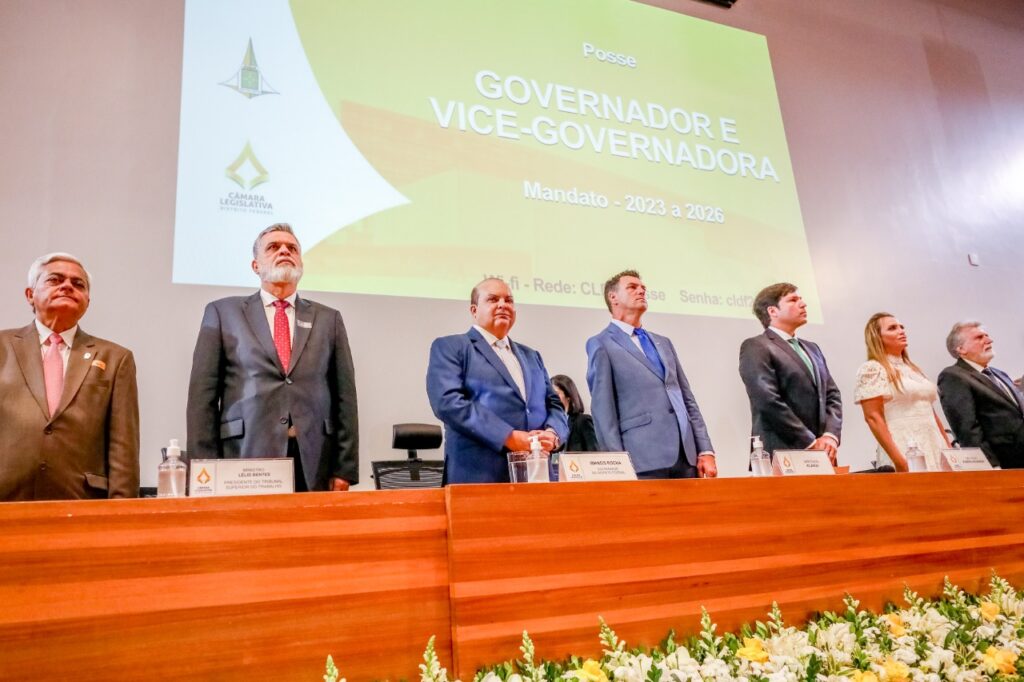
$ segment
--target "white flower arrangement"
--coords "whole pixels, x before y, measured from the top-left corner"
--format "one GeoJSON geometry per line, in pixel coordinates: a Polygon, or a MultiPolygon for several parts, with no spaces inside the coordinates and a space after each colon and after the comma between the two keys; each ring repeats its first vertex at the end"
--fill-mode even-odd
{"type": "MultiPolygon", "coordinates": [[[[908,589],[904,591],[905,608],[888,607],[881,615],[859,609],[859,602],[847,595],[843,613],[826,612],[800,628],[785,625],[780,609],[774,604],[767,621],[743,626],[739,632],[719,636],[708,612],[702,612],[701,630],[684,644],[677,644],[673,631],[657,649],[630,649],[604,621],[600,620],[600,641],[604,651],[600,661],[573,656],[564,661],[537,660],[533,642],[524,631],[520,659],[484,668],[476,673],[472,682],[1008,682],[1021,682],[1024,667],[1024,596],[1002,578],[992,575],[987,596],[969,595],[946,580],[941,598],[927,601],[908,589]]],[[[441,666],[431,637],[420,666],[420,682],[449,682],[446,670],[441,666]]],[[[324,682],[337,682],[340,674],[329,656],[324,682]]]]}

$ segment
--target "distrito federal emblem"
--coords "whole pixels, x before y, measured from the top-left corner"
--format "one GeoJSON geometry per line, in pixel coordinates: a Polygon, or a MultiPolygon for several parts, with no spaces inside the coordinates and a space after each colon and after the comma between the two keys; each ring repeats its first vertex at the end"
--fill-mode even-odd
{"type": "Polygon", "coordinates": [[[250,190],[270,180],[269,173],[254,154],[250,144],[247,140],[244,148],[238,156],[225,170],[226,176],[245,190],[250,190]]]}
{"type": "Polygon", "coordinates": [[[228,79],[219,84],[232,89],[250,99],[263,95],[280,94],[271,87],[261,73],[256,60],[252,40],[250,37],[241,66],[236,73],[228,79]]]}

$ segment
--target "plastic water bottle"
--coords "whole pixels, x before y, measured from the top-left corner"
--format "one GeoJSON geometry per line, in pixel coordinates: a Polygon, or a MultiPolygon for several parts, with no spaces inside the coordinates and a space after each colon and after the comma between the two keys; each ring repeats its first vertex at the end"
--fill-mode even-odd
{"type": "Polygon", "coordinates": [[[163,498],[178,497],[185,497],[186,491],[186,480],[187,466],[180,458],[180,447],[177,439],[171,439],[166,452],[166,459],[159,464],[158,471],[158,482],[157,497],[163,498]]]}
{"type": "Polygon", "coordinates": [[[923,453],[913,439],[909,439],[907,447],[904,453],[907,463],[909,472],[924,472],[928,471],[927,461],[923,453]]]}
{"type": "Polygon", "coordinates": [[[753,476],[757,477],[772,476],[771,458],[764,449],[760,436],[752,436],[753,446],[750,455],[750,469],[753,476]]]}

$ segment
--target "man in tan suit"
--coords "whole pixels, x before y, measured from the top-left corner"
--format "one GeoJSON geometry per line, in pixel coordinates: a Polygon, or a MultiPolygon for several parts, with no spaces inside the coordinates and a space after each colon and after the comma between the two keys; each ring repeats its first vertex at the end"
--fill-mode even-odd
{"type": "Polygon", "coordinates": [[[77,324],[89,306],[90,277],[77,258],[65,253],[51,253],[36,260],[30,268],[25,296],[36,317],[32,324],[20,329],[0,331],[0,476],[0,500],[38,500],[137,497],[139,488],[139,422],[135,364],[131,351],[85,333],[77,324]]]}

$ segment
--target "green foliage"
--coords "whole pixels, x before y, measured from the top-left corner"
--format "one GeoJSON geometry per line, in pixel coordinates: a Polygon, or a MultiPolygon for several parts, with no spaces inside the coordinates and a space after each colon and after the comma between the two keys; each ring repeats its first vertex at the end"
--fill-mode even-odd
{"type": "MultiPolygon", "coordinates": [[[[888,603],[883,611],[901,616],[908,636],[891,634],[892,625],[878,615],[860,609],[860,602],[847,594],[842,612],[824,612],[802,629],[811,650],[800,646],[798,629],[786,625],[777,603],[773,603],[766,621],[743,625],[738,632],[719,633],[707,609],[701,609],[700,628],[695,635],[679,640],[672,629],[657,648],[628,647],[602,618],[599,638],[604,652],[600,665],[609,678],[620,665],[629,671],[628,678],[644,682],[690,682],[700,676],[709,681],[722,673],[723,663],[729,676],[749,682],[764,682],[777,676],[781,665],[791,668],[799,682],[823,682],[828,677],[849,678],[857,671],[876,670],[885,659],[911,647],[918,663],[933,657],[933,650],[942,648],[960,670],[955,675],[964,679],[1019,682],[1024,678],[1024,654],[1015,660],[1016,675],[992,674],[983,669],[984,652],[993,646],[1013,652],[1024,651],[1024,619],[1020,615],[1022,596],[1006,581],[993,574],[986,597],[972,596],[945,579],[940,599],[924,599],[906,586],[902,596],[907,605],[902,611],[888,603]],[[745,637],[759,639],[772,654],[769,662],[752,662],[739,655],[745,637]],[[1001,616],[995,626],[981,617],[978,604],[988,600],[1000,605],[1001,616]],[[711,658],[716,660],[712,667],[698,671],[689,666],[708,664],[711,658]],[[931,641],[940,632],[945,637],[941,644],[931,641]],[[838,624],[844,625],[833,633],[825,632],[838,624]],[[795,656],[796,668],[793,661],[779,656],[795,656]],[[847,627],[853,638],[842,634],[847,627]],[[827,636],[829,645],[820,649],[827,636]],[[644,669],[643,678],[635,676],[644,669]]],[[[503,662],[478,671],[472,682],[506,682],[515,676],[526,682],[575,682],[586,661],[575,655],[563,661],[540,659],[528,633],[524,631],[518,660],[503,662]]],[[[435,639],[431,637],[424,652],[420,682],[448,682],[446,669],[442,668],[435,649],[435,639]]],[[[949,667],[929,671],[910,663],[911,679],[921,679],[921,674],[936,675],[939,680],[954,679],[949,667]]],[[[324,682],[343,682],[331,656],[327,657],[324,682]]]]}
{"type": "Polygon", "coordinates": [[[919,611],[923,609],[926,603],[918,594],[910,589],[910,587],[905,585],[903,594],[904,600],[909,607],[919,611]]]}
{"type": "Polygon", "coordinates": [[[446,670],[442,668],[435,649],[435,636],[430,637],[423,655],[423,663],[418,666],[421,674],[420,678],[422,682],[448,682],[446,670]]]}
{"type": "Polygon", "coordinates": [[[665,653],[667,655],[671,655],[677,650],[678,646],[675,641],[675,629],[670,629],[666,638],[661,642],[661,648],[665,653]]]}
{"type": "Polygon", "coordinates": [[[769,622],[768,626],[772,633],[778,635],[785,627],[782,613],[777,602],[773,601],[771,610],[769,614],[769,622]]]}
{"type": "Polygon", "coordinates": [[[523,657],[517,664],[521,674],[524,679],[534,682],[539,682],[538,671],[535,665],[535,652],[534,645],[525,629],[522,634],[522,643],[520,647],[523,657]]]}
{"type": "Polygon", "coordinates": [[[599,617],[600,629],[600,640],[604,648],[604,652],[606,656],[610,656],[621,651],[625,647],[625,642],[620,642],[616,634],[608,625],[604,620],[603,617],[599,617]]]}
{"type": "Polygon", "coordinates": [[[871,662],[870,656],[862,649],[857,649],[852,654],[852,660],[854,667],[858,670],[864,671],[868,670],[871,662]]]}
{"type": "Polygon", "coordinates": [[[323,677],[324,682],[338,682],[340,674],[334,663],[332,656],[328,655],[326,660],[325,673],[323,677]]]}
{"type": "Polygon", "coordinates": [[[734,654],[742,647],[742,640],[732,633],[725,633],[721,639],[725,649],[734,654]]]}
{"type": "Polygon", "coordinates": [[[822,664],[820,659],[817,654],[812,654],[809,659],[806,668],[805,668],[806,682],[816,682],[818,674],[822,671],[822,664]]]}
{"type": "Polygon", "coordinates": [[[701,626],[701,630],[697,637],[696,651],[693,652],[694,656],[698,661],[702,662],[708,658],[718,658],[724,649],[723,639],[715,634],[716,626],[712,621],[710,615],[706,609],[702,607],[701,626]]]}

